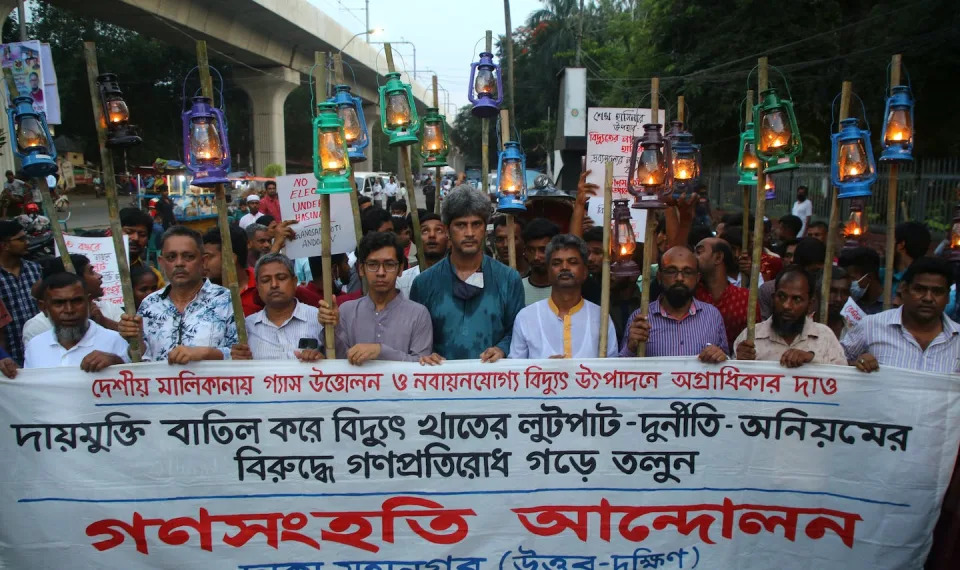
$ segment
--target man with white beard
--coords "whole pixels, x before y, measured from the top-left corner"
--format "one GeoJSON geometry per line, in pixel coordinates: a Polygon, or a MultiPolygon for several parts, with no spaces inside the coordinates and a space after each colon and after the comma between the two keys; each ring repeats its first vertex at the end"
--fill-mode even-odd
{"type": "Polygon", "coordinates": [[[24,368],[42,368],[76,366],[87,372],[97,372],[111,365],[127,363],[128,343],[117,333],[101,326],[89,319],[90,297],[85,288],[83,279],[75,274],[63,272],[51,275],[43,280],[39,293],[44,302],[44,311],[53,324],[53,328],[34,337],[26,346],[24,368]]]}

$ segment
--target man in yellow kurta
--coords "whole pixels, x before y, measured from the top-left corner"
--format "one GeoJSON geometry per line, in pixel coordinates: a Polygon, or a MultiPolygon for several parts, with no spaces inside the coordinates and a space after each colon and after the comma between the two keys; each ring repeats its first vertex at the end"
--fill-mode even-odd
{"type": "MultiPolygon", "coordinates": [[[[562,234],[552,238],[546,249],[546,261],[552,289],[549,298],[528,305],[519,312],[515,320],[509,358],[598,358],[600,325],[600,307],[582,298],[581,287],[588,275],[586,262],[588,254],[585,242],[577,236],[562,234]]],[[[612,319],[607,316],[607,357],[615,357],[618,352],[618,344],[612,319]]]]}

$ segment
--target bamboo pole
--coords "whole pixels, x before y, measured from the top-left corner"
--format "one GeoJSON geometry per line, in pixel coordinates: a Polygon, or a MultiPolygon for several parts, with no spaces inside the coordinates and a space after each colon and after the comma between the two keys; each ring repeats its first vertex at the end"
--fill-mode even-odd
{"type": "MultiPolygon", "coordinates": [[[[230,292],[238,336],[238,343],[247,344],[247,333],[245,323],[245,318],[239,291],[238,280],[232,245],[224,184],[217,184],[215,188],[215,200],[218,217],[218,224],[221,237],[222,281],[230,292]]],[[[209,68],[206,41],[198,40],[196,44],[198,67],[202,95],[213,100],[213,89],[209,68]]]]}
{"type": "MultiPolygon", "coordinates": [[[[128,257],[123,242],[123,234],[120,220],[115,176],[112,155],[106,145],[107,131],[97,80],[99,73],[95,42],[84,42],[84,52],[90,94],[102,165],[102,170],[108,211],[108,215],[114,248],[117,258],[123,298],[124,312],[130,316],[136,315],[136,309],[128,257]]],[[[140,362],[141,357],[139,339],[129,339],[130,355],[134,362],[140,362]]],[[[58,224],[54,216],[52,222],[58,224]]]]}
{"type": "MultiPolygon", "coordinates": [[[[643,249],[641,304],[639,314],[645,316],[649,313],[650,292],[652,287],[651,278],[651,271],[656,247],[655,236],[654,218],[650,209],[645,211],[645,223],[643,249]]],[[[651,123],[659,123],[659,77],[652,77],[651,82],[651,123]]],[[[646,342],[639,342],[637,349],[637,357],[645,357],[646,349],[646,342]]],[[[632,176],[633,172],[627,175],[632,176]]]]}
{"type": "Polygon", "coordinates": [[[685,120],[685,99],[683,95],[678,96],[677,103],[678,107],[677,108],[677,120],[684,124],[685,120]]]}
{"type": "MultiPolygon", "coordinates": [[[[358,199],[359,197],[359,191],[355,178],[354,168],[351,167],[349,177],[350,186],[353,190],[350,195],[354,223],[355,237],[358,246],[362,238],[362,225],[358,199]]],[[[335,79],[337,84],[345,84],[342,61],[342,55],[338,53],[332,55],[333,61],[335,79]]],[[[363,279],[364,292],[366,287],[365,279],[363,279]]],[[[319,95],[316,101],[320,102],[319,95]]],[[[312,108],[311,113],[316,111],[312,108]]]]}
{"type": "MultiPolygon", "coordinates": [[[[513,269],[517,269],[516,258],[517,254],[515,246],[515,223],[513,214],[505,215],[507,231],[508,255],[509,266],[513,269]]],[[[500,110],[501,118],[501,140],[503,147],[510,141],[510,124],[509,111],[505,109],[500,110]]]]}
{"type": "MultiPolygon", "coordinates": [[[[754,239],[752,251],[752,263],[749,284],[749,293],[747,313],[747,340],[753,342],[755,338],[755,328],[757,317],[757,303],[759,288],[760,269],[763,249],[765,204],[764,191],[766,176],[764,172],[762,160],[757,167],[756,205],[754,219],[754,239]]],[[[758,61],[758,94],[768,89],[768,57],[760,57],[758,61]]],[[[748,246],[746,240],[743,244],[743,250],[748,246]]],[[[745,230],[749,231],[749,227],[744,227],[745,230]]]]}
{"type": "MultiPolygon", "coordinates": [[[[401,169],[405,177],[407,189],[407,201],[413,227],[413,235],[417,251],[418,262],[421,269],[425,268],[425,262],[420,225],[419,214],[417,207],[409,150],[409,146],[399,148],[399,160],[401,169]]],[[[395,72],[395,67],[391,44],[385,42],[384,47],[389,72],[395,72]]]]}
{"type": "MultiPolygon", "coordinates": [[[[742,191],[742,228],[741,253],[745,252],[749,241],[749,224],[750,202],[750,194],[751,190],[750,186],[743,186],[742,191]]],[[[745,124],[753,121],[753,105],[754,91],[751,89],[747,91],[746,101],[745,124]]],[[[744,271],[741,275],[741,286],[749,284],[750,275],[744,271]]]]}
{"type": "MultiPolygon", "coordinates": [[[[333,287],[331,243],[331,215],[330,194],[320,193],[319,199],[321,214],[321,253],[322,283],[324,300],[329,307],[335,306],[333,287]]],[[[326,61],[327,53],[315,52],[315,68],[317,72],[314,85],[316,101],[325,100],[326,73],[327,75],[326,61]]],[[[335,334],[335,327],[324,325],[324,331],[325,351],[327,359],[336,359],[335,334]]],[[[315,112],[314,108],[311,112],[315,112]]]]}
{"type": "MultiPolygon", "coordinates": [[[[835,229],[837,222],[839,208],[836,188],[831,186],[830,190],[831,198],[831,204],[829,225],[820,294],[819,319],[822,324],[827,324],[829,316],[828,311],[830,289],[832,280],[833,259],[836,247],[837,236],[835,229]]],[[[852,94],[852,81],[844,81],[842,85],[840,106],[839,121],[842,121],[848,117],[852,94]]]]}
{"type": "Polygon", "coordinates": [[[605,358],[607,353],[608,345],[608,324],[610,309],[610,283],[611,277],[610,273],[611,229],[613,174],[613,163],[608,161],[605,165],[603,232],[603,257],[601,277],[601,306],[598,357],[605,358]]]}
{"type": "MultiPolygon", "coordinates": [[[[45,176],[34,178],[34,187],[40,194],[44,210],[50,218],[51,231],[66,272],[75,273],[75,269],[66,248],[65,241],[63,237],[62,229],[57,221],[55,209],[50,195],[50,191],[45,176]]],[[[12,71],[8,68],[3,68],[3,75],[8,91],[10,107],[14,107],[14,101],[19,92],[12,75],[12,71]]],[[[16,145],[16,132],[9,133],[11,138],[10,145],[16,145]]]]}
{"type": "MultiPolygon", "coordinates": [[[[481,118],[481,132],[482,136],[481,147],[481,186],[480,191],[484,194],[488,194],[489,166],[489,119],[481,118]]],[[[485,47],[487,53],[492,53],[492,30],[486,30],[485,47]]]]}
{"type": "MultiPolygon", "coordinates": [[[[434,194],[434,209],[433,213],[439,214],[440,210],[440,204],[439,195],[441,184],[441,167],[435,167],[435,181],[436,179],[434,194]]],[[[432,85],[433,107],[439,109],[438,86],[438,79],[436,75],[432,75],[432,85]]]]}
{"type": "Polygon", "coordinates": [[[515,109],[514,58],[514,53],[512,35],[512,29],[510,9],[510,4],[509,0],[504,0],[505,24],[505,30],[506,32],[504,40],[505,53],[507,62],[507,89],[506,108],[508,109],[511,124],[516,124],[515,109]]]}
{"type": "MultiPolygon", "coordinates": [[[[895,246],[896,209],[898,185],[899,162],[893,161],[890,166],[887,194],[887,227],[885,253],[885,268],[883,304],[885,310],[891,308],[893,296],[893,282],[895,246]]],[[[899,85],[901,77],[901,54],[892,55],[890,89],[899,85]]]]}

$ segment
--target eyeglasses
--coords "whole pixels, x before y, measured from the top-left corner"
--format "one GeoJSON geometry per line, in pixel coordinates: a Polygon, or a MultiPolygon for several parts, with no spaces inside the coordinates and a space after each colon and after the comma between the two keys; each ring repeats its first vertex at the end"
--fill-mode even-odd
{"type": "Polygon", "coordinates": [[[374,261],[365,261],[364,266],[367,271],[374,272],[379,271],[381,267],[388,273],[396,272],[399,268],[399,263],[395,261],[386,261],[382,262],[374,261]]]}
{"type": "Polygon", "coordinates": [[[685,279],[695,278],[699,273],[697,270],[688,268],[681,270],[674,267],[671,267],[660,270],[660,274],[666,277],[673,279],[680,275],[685,279]]]}

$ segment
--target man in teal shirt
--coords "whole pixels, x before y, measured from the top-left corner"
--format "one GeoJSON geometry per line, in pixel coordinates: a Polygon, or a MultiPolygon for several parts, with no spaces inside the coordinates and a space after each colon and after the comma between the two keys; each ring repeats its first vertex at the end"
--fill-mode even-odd
{"type": "Polygon", "coordinates": [[[410,299],[425,306],[431,315],[434,337],[434,352],[447,359],[480,359],[484,362],[494,362],[504,357],[509,352],[514,321],[518,312],[524,307],[524,292],[519,274],[509,267],[483,254],[483,245],[486,240],[486,227],[490,212],[490,202],[488,198],[470,187],[460,186],[449,193],[442,205],[442,222],[447,226],[451,249],[450,255],[419,275],[412,284],[410,299]]]}

